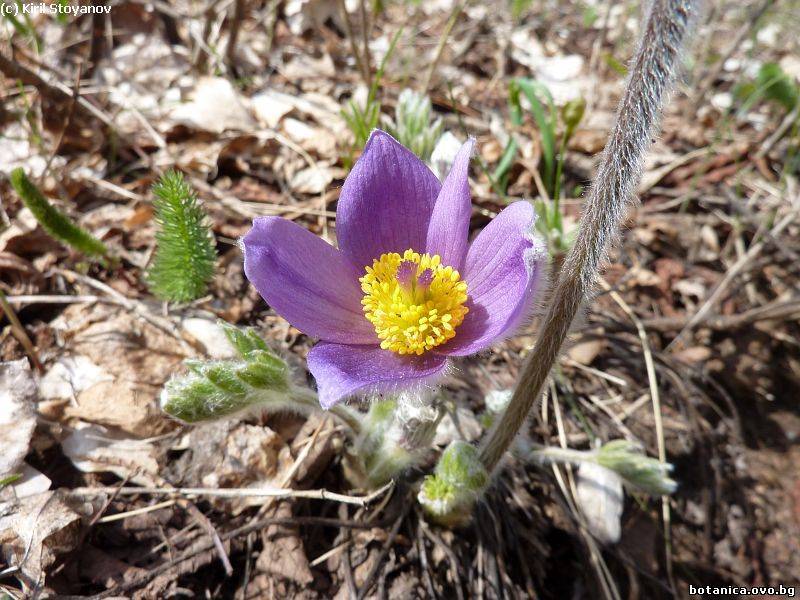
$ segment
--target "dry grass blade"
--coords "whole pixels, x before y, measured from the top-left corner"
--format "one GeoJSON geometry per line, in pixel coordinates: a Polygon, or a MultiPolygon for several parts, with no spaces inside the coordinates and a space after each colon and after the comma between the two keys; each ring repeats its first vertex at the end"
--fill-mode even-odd
{"type": "Polygon", "coordinates": [[[239,498],[292,499],[298,498],[324,500],[340,503],[354,505],[365,508],[380,498],[394,487],[394,482],[390,483],[367,495],[361,496],[351,496],[328,491],[324,489],[304,490],[280,489],[222,488],[185,488],[125,487],[118,488],[112,487],[81,487],[70,490],[69,494],[78,497],[88,497],[115,493],[122,496],[139,495],[166,496],[191,496],[225,498],[239,498]]]}
{"type": "Polygon", "coordinates": [[[759,255],[770,240],[774,239],[791,224],[795,223],[800,209],[794,207],[772,228],[766,238],[753,243],[749,248],[726,272],[724,276],[700,307],[676,336],[664,350],[669,350],[674,347],[700,323],[705,319],[714,306],[721,298],[734,279],[759,255]]]}
{"type": "MultiPolygon", "coordinates": [[[[643,352],[653,409],[659,460],[662,464],[667,462],[663,421],[659,388],[652,354],[646,331],[641,321],[631,308],[619,294],[611,288],[605,280],[601,278],[600,282],[602,286],[619,305],[635,324],[643,352]]],[[[668,496],[662,496],[662,515],[664,527],[665,558],[671,589],[676,590],[673,570],[672,549],[670,501],[668,496]]]]}

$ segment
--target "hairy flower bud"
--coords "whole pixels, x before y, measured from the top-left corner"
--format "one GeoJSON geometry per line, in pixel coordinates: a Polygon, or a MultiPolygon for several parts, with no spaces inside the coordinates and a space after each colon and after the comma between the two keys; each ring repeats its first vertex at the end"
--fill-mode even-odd
{"type": "Polygon", "coordinates": [[[596,463],[617,473],[628,485],[650,495],[668,495],[674,493],[677,488],[677,483],[668,476],[674,467],[670,464],[661,462],[642,453],[634,443],[622,439],[608,442],[596,451],[595,456],[596,463]]]}
{"type": "Polygon", "coordinates": [[[451,526],[462,524],[469,519],[475,502],[489,481],[488,473],[481,463],[477,448],[466,442],[457,440],[450,443],[440,458],[433,475],[426,476],[417,499],[432,519],[444,525],[451,526]]]}
{"type": "Polygon", "coordinates": [[[166,384],[161,395],[161,408],[171,416],[188,423],[193,423],[226,417],[259,405],[276,409],[298,409],[297,403],[293,402],[288,367],[279,357],[255,350],[242,360],[213,361],[205,363],[194,361],[189,365],[190,373],[184,376],[175,377],[166,384]]]}
{"type": "Polygon", "coordinates": [[[397,401],[391,399],[373,402],[362,424],[362,434],[356,443],[355,453],[363,466],[363,476],[366,480],[366,484],[371,487],[377,487],[386,483],[413,463],[413,454],[399,443],[400,431],[396,422],[397,401]]]}
{"type": "Polygon", "coordinates": [[[593,463],[615,472],[626,485],[641,492],[656,496],[672,494],[677,488],[677,483],[668,476],[674,467],[669,463],[663,463],[642,453],[640,447],[627,440],[621,439],[608,442],[596,450],[582,451],[565,448],[545,446],[536,446],[531,451],[530,458],[546,463],[566,463],[576,465],[587,463],[593,463]]]}
{"type": "Polygon", "coordinates": [[[254,408],[261,408],[273,411],[287,411],[307,413],[317,408],[316,398],[313,392],[293,385],[290,379],[290,370],[285,361],[272,351],[266,343],[252,330],[243,330],[220,321],[219,325],[238,354],[240,358],[218,361],[188,360],[184,362],[190,373],[174,377],[165,385],[161,395],[161,408],[173,417],[189,424],[223,418],[254,408]]]}

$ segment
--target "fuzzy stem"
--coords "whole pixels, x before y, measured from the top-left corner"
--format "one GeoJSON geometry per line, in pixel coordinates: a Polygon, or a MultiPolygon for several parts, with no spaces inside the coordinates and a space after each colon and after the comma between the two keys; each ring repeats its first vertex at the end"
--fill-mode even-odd
{"type": "Polygon", "coordinates": [[[595,462],[595,454],[592,452],[583,451],[555,446],[542,446],[534,444],[530,456],[535,459],[543,462],[552,463],[566,463],[576,465],[586,461],[595,462]]]}
{"type": "Polygon", "coordinates": [[[626,205],[632,197],[641,178],[643,157],[650,144],[651,135],[656,127],[664,100],[673,80],[674,69],[689,30],[691,18],[696,12],[696,0],[653,0],[643,27],[624,96],[620,103],[615,122],[606,145],[594,184],[587,200],[576,241],[566,258],[558,279],[548,311],[543,321],[538,339],[524,366],[510,404],[487,437],[481,449],[480,457],[487,471],[492,472],[517,434],[541,392],[577,312],[591,291],[600,266],[624,216],[626,205]]]}
{"type": "MultiPolygon", "coordinates": [[[[346,425],[351,429],[354,435],[360,434],[362,419],[359,413],[342,404],[339,404],[327,409],[329,413],[346,425]]],[[[317,393],[307,388],[301,387],[297,387],[292,390],[291,397],[293,401],[307,406],[314,411],[318,411],[320,407],[317,393]]]]}

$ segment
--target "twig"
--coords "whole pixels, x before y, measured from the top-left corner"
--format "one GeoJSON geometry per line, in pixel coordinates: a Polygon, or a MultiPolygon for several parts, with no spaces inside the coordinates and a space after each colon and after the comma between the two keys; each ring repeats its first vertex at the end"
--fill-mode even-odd
{"type": "Polygon", "coordinates": [[[644,175],[637,189],[638,195],[644,195],[660,182],[666,176],[679,167],[692,161],[696,158],[702,157],[712,153],[712,147],[703,147],[686,153],[667,164],[650,171],[644,175]]]}
{"type": "Polygon", "coordinates": [[[99,524],[101,524],[123,520],[130,517],[144,514],[172,506],[176,504],[176,500],[167,500],[162,502],[132,510],[105,516],[95,521],[99,524]]]}
{"type": "Polygon", "coordinates": [[[234,6],[234,10],[229,32],[228,43],[226,49],[226,61],[230,69],[234,71],[235,53],[237,40],[242,22],[244,18],[245,8],[245,0],[235,0],[234,6]]]}
{"type": "Polygon", "coordinates": [[[6,316],[10,323],[12,332],[25,350],[37,371],[42,372],[43,366],[39,359],[38,355],[33,344],[10,304],[7,300],[4,292],[0,289],[0,309],[6,316]]]}
{"type": "Polygon", "coordinates": [[[229,498],[259,497],[268,498],[289,499],[298,498],[324,500],[366,507],[393,487],[395,483],[392,482],[365,496],[352,496],[331,492],[325,489],[300,490],[286,489],[221,488],[168,488],[146,487],[79,487],[69,491],[67,495],[78,496],[96,496],[115,492],[119,495],[127,496],[132,495],[175,496],[199,496],[229,498]]]}
{"type": "Polygon", "coordinates": [[[191,354],[195,351],[191,346],[182,336],[177,328],[172,322],[165,318],[153,315],[141,301],[128,298],[113,288],[104,283],[90,277],[65,269],[55,269],[56,272],[64,276],[69,280],[73,281],[78,280],[86,284],[107,294],[116,300],[120,305],[133,312],[155,327],[174,337],[181,345],[184,351],[191,354]]]}
{"type": "Polygon", "coordinates": [[[417,534],[416,545],[418,556],[419,554],[420,567],[423,572],[426,586],[427,588],[429,597],[434,600],[438,600],[438,596],[435,589],[431,575],[431,571],[429,563],[427,550],[425,546],[425,540],[422,528],[422,519],[419,519],[417,526],[417,534]]]}
{"type": "Polygon", "coordinates": [[[441,58],[445,45],[458,17],[466,5],[469,0],[465,0],[454,5],[450,16],[440,37],[435,51],[434,58],[427,71],[422,87],[422,92],[427,93],[434,73],[441,58]]]}
{"type": "Polygon", "coordinates": [[[264,22],[264,27],[266,30],[266,35],[264,43],[265,48],[264,51],[265,55],[269,55],[271,51],[274,39],[275,31],[275,27],[278,17],[278,9],[282,4],[282,0],[270,0],[265,10],[267,17],[264,22]]]}
{"type": "Polygon", "coordinates": [[[376,576],[382,565],[399,532],[400,527],[411,508],[415,503],[408,501],[405,503],[401,513],[397,518],[385,542],[377,559],[365,580],[364,584],[358,594],[358,600],[363,600],[366,596],[373,584],[376,576]]]}
{"type": "Polygon", "coordinates": [[[228,577],[233,574],[233,568],[227,553],[216,529],[207,517],[191,502],[181,499],[178,503],[186,508],[188,511],[203,528],[212,541],[218,556],[228,577]]]}
{"type": "MultiPolygon", "coordinates": [[[[344,530],[339,533],[346,544],[343,552],[344,574],[346,584],[350,600],[357,600],[357,589],[354,576],[350,549],[352,545],[352,533],[348,530],[344,530]]],[[[340,504],[339,511],[340,518],[347,517],[347,507],[340,504]]]]}
{"type": "Polygon", "coordinates": [[[77,70],[75,81],[72,94],[72,98],[67,110],[63,125],[60,130],[43,170],[39,185],[41,185],[45,175],[49,172],[51,165],[62,145],[66,133],[68,129],[74,113],[76,102],[80,95],[81,71],[81,65],[79,64],[77,70]]]}
{"type": "MultiPolygon", "coordinates": [[[[82,174],[82,178],[84,181],[88,181],[100,188],[113,193],[127,200],[140,201],[145,200],[144,196],[137,194],[110,182],[93,176],[89,174],[82,174]]],[[[166,143],[162,139],[159,145],[162,148],[166,147],[166,143]]],[[[145,121],[142,121],[146,128],[150,125],[145,121]]],[[[133,109],[135,114],[142,114],[133,109]]]]}
{"type": "Polygon", "coordinates": [[[352,23],[344,1],[345,0],[337,0],[340,12],[342,16],[346,34],[350,43],[352,52],[358,69],[360,72],[368,88],[370,87],[370,78],[363,61],[354,35],[352,23]]]}
{"type": "Polygon", "coordinates": [[[753,158],[757,159],[764,158],[793,125],[797,122],[800,117],[800,101],[795,108],[786,115],[776,130],[765,139],[760,148],[753,158]]]}
{"type": "MultiPolygon", "coordinates": [[[[606,0],[604,3],[604,9],[601,28],[599,33],[595,39],[592,46],[592,50],[589,63],[589,72],[596,73],[598,58],[603,45],[606,41],[609,25],[611,9],[614,3],[610,0],[606,0]]],[[[594,93],[592,96],[590,104],[594,104],[594,93]]],[[[593,88],[593,90],[598,88],[593,88]]]]}
{"type": "MultiPolygon", "coordinates": [[[[80,596],[81,600],[98,600],[118,596],[127,591],[139,588],[159,575],[196,556],[211,549],[215,543],[210,540],[200,544],[151,570],[116,587],[93,596],[80,596]]],[[[220,540],[224,542],[262,529],[270,525],[290,525],[307,524],[364,529],[372,528],[376,524],[351,522],[346,522],[336,519],[328,519],[320,517],[301,517],[289,518],[267,517],[269,518],[258,519],[231,531],[220,535],[220,540]]],[[[73,597],[59,596],[66,600],[73,597]]]]}
{"type": "Polygon", "coordinates": [[[761,4],[747,15],[745,24],[741,28],[721,58],[716,62],[715,66],[712,70],[702,81],[695,92],[693,99],[693,104],[696,111],[705,97],[706,93],[710,88],[723,69],[725,64],[742,46],[742,42],[749,34],[769,7],[773,4],[774,0],[764,0],[761,4]]]}
{"type": "MultiPolygon", "coordinates": [[[[92,15],[91,24],[91,40],[89,52],[89,63],[86,74],[87,78],[92,78],[103,57],[112,47],[113,39],[104,36],[106,21],[104,13],[99,12],[92,15]]],[[[98,0],[97,5],[106,4],[105,0],[98,0]]]]}
{"type": "Polygon", "coordinates": [[[10,79],[17,79],[28,85],[32,85],[44,96],[61,106],[69,106],[70,101],[76,103],[74,110],[83,117],[91,121],[99,121],[111,130],[121,139],[128,142],[127,137],[120,132],[114,124],[111,118],[83,97],[76,97],[68,87],[58,81],[46,82],[41,76],[18,61],[9,60],[4,52],[0,52],[0,72],[10,79]]]}
{"type": "MultiPolygon", "coordinates": [[[[730,331],[743,328],[762,321],[781,321],[794,319],[800,316],[800,298],[794,298],[782,301],[774,301],[762,306],[758,306],[738,314],[728,315],[707,315],[695,324],[695,327],[701,326],[716,331],[730,331]]],[[[678,331],[684,328],[691,319],[691,315],[678,317],[658,317],[640,320],[646,329],[661,332],[678,331]]],[[[630,327],[624,323],[603,323],[602,327],[605,332],[612,332],[624,330],[630,327]]]]}
{"type": "Polygon", "coordinates": [[[195,64],[199,71],[205,70],[207,66],[209,57],[216,60],[216,56],[213,50],[209,47],[208,41],[211,35],[214,21],[217,16],[216,6],[221,0],[211,0],[204,12],[205,21],[201,35],[193,35],[198,47],[198,53],[195,59],[195,64]]]}
{"type": "Polygon", "coordinates": [[[580,363],[568,357],[563,357],[562,361],[566,364],[578,369],[594,375],[602,379],[604,379],[620,387],[624,387],[627,386],[627,381],[621,378],[580,363]]]}
{"type": "Polygon", "coordinates": [[[360,0],[359,7],[362,24],[362,34],[363,54],[367,88],[371,88],[372,84],[372,62],[369,44],[370,24],[366,7],[366,0],[360,0]]]}
{"type": "MultiPolygon", "coordinates": [[[[551,467],[560,489],[588,551],[591,565],[595,569],[597,578],[600,583],[605,598],[612,600],[620,600],[619,590],[597,545],[589,530],[584,517],[575,502],[577,491],[572,471],[567,465],[552,464],[551,467]],[[566,481],[562,472],[562,466],[567,474],[566,481]]],[[[559,442],[562,451],[568,450],[567,439],[555,386],[551,382],[551,395],[559,442]]]]}
{"type": "Polygon", "coordinates": [[[114,304],[121,304],[118,300],[98,296],[86,295],[18,295],[16,296],[8,296],[6,299],[9,304],[21,305],[42,304],[60,304],[89,303],[102,302],[114,304]]]}
{"type": "Polygon", "coordinates": [[[347,548],[352,545],[352,540],[345,540],[340,543],[336,544],[329,550],[325,552],[313,560],[309,561],[309,566],[314,567],[325,562],[330,558],[341,552],[347,548]]]}
{"type": "Polygon", "coordinates": [[[464,600],[463,589],[463,585],[461,579],[458,560],[450,545],[446,543],[436,534],[432,531],[424,520],[420,520],[419,527],[426,537],[427,537],[436,545],[440,548],[447,558],[451,568],[453,579],[453,583],[455,587],[458,600],[464,600]]]}

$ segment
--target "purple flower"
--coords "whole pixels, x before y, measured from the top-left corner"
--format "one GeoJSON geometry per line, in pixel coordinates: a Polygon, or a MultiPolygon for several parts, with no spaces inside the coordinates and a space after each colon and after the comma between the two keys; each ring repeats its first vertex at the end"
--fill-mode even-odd
{"type": "Polygon", "coordinates": [[[326,408],[356,393],[393,391],[423,384],[444,373],[449,357],[473,354],[508,336],[529,316],[544,266],[545,250],[531,230],[536,216],[529,202],[519,201],[507,206],[470,244],[468,238],[471,209],[468,170],[474,139],[463,144],[443,184],[424,163],[385,132],[375,130],[343,186],[336,215],[338,249],[293,222],[279,217],[257,218],[243,241],[246,275],[269,305],[300,331],[321,340],[308,354],[308,365],[318,384],[320,403],[326,408]]]}

